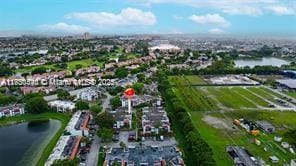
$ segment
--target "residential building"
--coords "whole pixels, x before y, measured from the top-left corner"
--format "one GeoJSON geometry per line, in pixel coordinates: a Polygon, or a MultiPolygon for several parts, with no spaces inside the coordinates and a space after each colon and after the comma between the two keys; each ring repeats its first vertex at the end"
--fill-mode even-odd
{"type": "MultiPolygon", "coordinates": [[[[149,95],[135,95],[130,99],[131,101],[131,106],[139,106],[137,105],[148,103],[153,101],[159,99],[159,98],[149,95]]],[[[122,107],[127,107],[128,105],[128,99],[124,96],[121,97],[122,107]]]]}
{"type": "Polygon", "coordinates": [[[21,91],[24,95],[32,93],[37,93],[42,92],[46,94],[48,94],[57,90],[55,89],[57,88],[50,86],[43,87],[45,86],[36,87],[28,86],[24,86],[20,88],[21,91]]]}
{"type": "Polygon", "coordinates": [[[71,72],[66,70],[62,70],[64,71],[52,72],[41,74],[35,74],[31,76],[27,76],[27,79],[37,80],[46,79],[44,80],[55,79],[59,79],[64,78],[68,75],[71,75],[71,72]]]}
{"type": "Polygon", "coordinates": [[[80,147],[81,137],[82,136],[72,136],[69,135],[65,136],[61,136],[59,140],[49,157],[45,164],[45,166],[51,166],[54,162],[56,160],[62,159],[60,160],[69,159],[74,159],[75,157],[78,153],[80,147]]]}
{"type": "Polygon", "coordinates": [[[182,50],[177,46],[176,46],[169,44],[160,44],[156,46],[154,46],[149,48],[149,51],[153,51],[151,52],[158,50],[160,52],[166,53],[169,52],[179,52],[182,50]]]}
{"type": "Polygon", "coordinates": [[[8,106],[2,107],[0,107],[0,118],[3,117],[8,117],[18,115],[23,114],[25,113],[24,106],[23,104],[17,104],[8,106]]]}
{"type": "Polygon", "coordinates": [[[104,162],[104,166],[111,166],[115,164],[130,166],[163,166],[167,165],[172,166],[183,166],[185,165],[180,151],[177,147],[173,146],[165,146],[161,147],[155,146],[130,146],[127,148],[113,148],[109,149],[106,153],[106,157],[104,162]]]}
{"type": "Polygon", "coordinates": [[[115,124],[114,124],[113,128],[120,129],[125,127],[127,128],[131,128],[132,124],[132,115],[130,114],[128,114],[128,109],[124,107],[119,107],[121,108],[118,108],[114,111],[110,111],[111,115],[113,116],[115,120],[115,124]]]}
{"type": "Polygon", "coordinates": [[[71,135],[74,136],[84,136],[88,137],[89,135],[89,130],[88,125],[90,121],[90,113],[85,111],[76,111],[73,115],[68,124],[65,130],[67,132],[71,135]]]}
{"type": "Polygon", "coordinates": [[[94,101],[98,99],[99,97],[99,92],[96,90],[92,88],[87,88],[87,89],[78,93],[76,97],[78,99],[88,101],[94,101]]]}
{"type": "Polygon", "coordinates": [[[57,112],[64,112],[62,113],[70,111],[71,113],[75,108],[75,103],[71,101],[63,101],[59,100],[56,100],[48,102],[48,106],[53,109],[56,109],[57,112]]]}
{"type": "Polygon", "coordinates": [[[152,61],[152,60],[156,59],[156,56],[152,54],[152,55],[136,58],[131,59],[123,61],[117,63],[117,62],[115,63],[113,62],[105,64],[105,68],[106,70],[111,68],[120,67],[133,65],[140,64],[152,61]]]}
{"type": "Polygon", "coordinates": [[[158,93],[158,86],[157,82],[153,82],[150,84],[144,84],[144,89],[145,93],[149,94],[152,95],[150,94],[156,95],[154,94],[158,93]]]}
{"type": "Polygon", "coordinates": [[[142,123],[143,133],[141,134],[145,135],[153,133],[158,133],[160,129],[161,129],[166,132],[171,132],[170,128],[170,124],[169,119],[166,112],[164,111],[162,107],[144,107],[142,110],[143,113],[142,118],[142,123]]]}
{"type": "Polygon", "coordinates": [[[79,76],[91,73],[96,73],[100,71],[100,67],[98,66],[90,66],[92,67],[85,68],[77,69],[75,73],[75,76],[79,76]]]}
{"type": "Polygon", "coordinates": [[[118,86],[125,87],[129,85],[131,85],[139,81],[138,80],[138,79],[136,75],[132,75],[130,76],[129,76],[125,78],[118,80],[117,83],[118,86]]]}

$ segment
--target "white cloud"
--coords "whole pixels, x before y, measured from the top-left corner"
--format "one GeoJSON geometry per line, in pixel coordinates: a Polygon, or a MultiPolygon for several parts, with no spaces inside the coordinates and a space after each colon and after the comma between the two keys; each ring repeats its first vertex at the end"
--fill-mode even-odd
{"type": "Polygon", "coordinates": [[[242,6],[234,7],[228,6],[230,7],[224,7],[223,6],[222,11],[225,13],[233,15],[244,15],[255,16],[262,15],[263,13],[262,9],[261,9],[257,7],[242,6]]]}
{"type": "Polygon", "coordinates": [[[83,26],[71,24],[69,24],[62,22],[60,22],[56,24],[50,24],[52,25],[48,24],[40,25],[39,28],[44,31],[57,32],[67,33],[72,34],[80,34],[86,32],[90,30],[90,28],[83,26]]]}
{"type": "Polygon", "coordinates": [[[293,12],[292,10],[287,8],[288,7],[282,6],[268,6],[270,7],[266,7],[266,9],[271,11],[272,12],[277,15],[289,15],[294,14],[294,10],[293,12]]]}
{"type": "Polygon", "coordinates": [[[73,13],[66,15],[67,20],[68,19],[74,19],[82,21],[98,26],[112,26],[116,27],[123,26],[139,26],[154,25],[157,21],[155,15],[151,12],[145,12],[141,10],[133,8],[127,8],[122,10],[121,11],[121,12],[117,14],[116,13],[102,12],[84,12],[78,13],[80,12],[73,13]]]}
{"type": "Polygon", "coordinates": [[[225,34],[225,31],[222,30],[218,28],[213,28],[215,29],[210,29],[208,32],[211,34],[225,34]]]}
{"type": "Polygon", "coordinates": [[[204,24],[221,26],[222,27],[226,27],[230,26],[230,22],[229,22],[224,18],[218,14],[208,14],[204,15],[193,15],[189,17],[189,19],[199,24],[204,24]]]}
{"type": "Polygon", "coordinates": [[[197,8],[210,8],[220,10],[220,11],[228,14],[239,15],[243,15],[256,16],[264,14],[270,12],[274,12],[275,14],[290,13],[288,14],[294,13],[295,15],[296,8],[296,4],[294,0],[284,0],[286,1],[280,0],[131,0],[136,3],[149,4],[150,6],[153,4],[165,4],[173,3],[183,5],[191,6],[197,8]],[[266,6],[280,6],[275,8],[271,9],[266,8],[266,6]],[[283,9],[287,7],[287,10],[283,9]],[[288,10],[289,12],[286,11],[288,10]]]}
{"type": "Polygon", "coordinates": [[[182,20],[184,17],[177,15],[173,15],[173,18],[177,20],[182,20]]]}

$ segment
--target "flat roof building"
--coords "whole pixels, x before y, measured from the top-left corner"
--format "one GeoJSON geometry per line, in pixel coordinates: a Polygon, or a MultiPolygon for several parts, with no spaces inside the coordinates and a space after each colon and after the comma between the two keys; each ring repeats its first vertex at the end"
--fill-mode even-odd
{"type": "Polygon", "coordinates": [[[154,133],[158,133],[160,128],[167,132],[170,132],[170,122],[166,112],[164,111],[162,107],[144,107],[142,110],[143,114],[142,117],[142,121],[143,135],[154,133]]]}
{"type": "Polygon", "coordinates": [[[115,164],[125,165],[132,166],[163,166],[167,165],[174,166],[183,166],[185,165],[181,155],[181,153],[177,147],[173,146],[165,146],[161,147],[155,146],[130,146],[127,148],[112,148],[108,151],[106,152],[106,156],[104,164],[104,166],[111,166],[115,164]]]}
{"type": "Polygon", "coordinates": [[[181,51],[181,49],[177,46],[170,44],[159,44],[159,45],[151,47],[148,49],[151,51],[159,50],[161,52],[168,52],[181,51]]]}
{"type": "Polygon", "coordinates": [[[90,120],[90,114],[91,113],[82,111],[78,111],[74,113],[67,126],[65,130],[71,134],[73,136],[87,136],[89,135],[89,131],[88,124],[90,120]]]}
{"type": "Polygon", "coordinates": [[[268,133],[272,133],[275,132],[275,127],[270,123],[266,121],[256,121],[256,125],[261,129],[268,133]]]}
{"type": "Polygon", "coordinates": [[[101,95],[98,90],[97,90],[93,88],[87,88],[87,89],[78,93],[77,92],[76,98],[81,100],[90,101],[94,101],[98,99],[101,95]]]}
{"type": "Polygon", "coordinates": [[[49,157],[45,164],[45,166],[50,166],[57,160],[72,159],[70,160],[74,159],[78,152],[80,147],[81,137],[79,136],[61,136],[59,140],[49,157]]]}
{"type": "Polygon", "coordinates": [[[277,80],[277,81],[281,87],[292,90],[296,90],[296,79],[283,79],[281,80],[277,80]]]}
{"type": "Polygon", "coordinates": [[[232,158],[236,166],[256,166],[255,161],[251,158],[253,158],[247,150],[241,147],[237,146],[228,146],[226,149],[226,151],[232,158]]]}
{"type": "Polygon", "coordinates": [[[114,111],[109,111],[112,116],[113,116],[115,120],[115,124],[114,124],[113,128],[117,129],[126,128],[124,127],[129,128],[133,127],[132,126],[132,115],[128,113],[128,109],[124,107],[120,107],[118,108],[114,111]]]}
{"type": "Polygon", "coordinates": [[[56,100],[48,102],[48,106],[51,108],[56,109],[57,112],[68,112],[68,111],[72,112],[75,108],[75,103],[71,101],[63,101],[59,100],[56,100]]]}
{"type": "Polygon", "coordinates": [[[14,104],[16,105],[11,105],[3,107],[0,107],[0,118],[3,117],[8,117],[18,115],[23,114],[25,113],[24,106],[23,104],[14,104]]]}

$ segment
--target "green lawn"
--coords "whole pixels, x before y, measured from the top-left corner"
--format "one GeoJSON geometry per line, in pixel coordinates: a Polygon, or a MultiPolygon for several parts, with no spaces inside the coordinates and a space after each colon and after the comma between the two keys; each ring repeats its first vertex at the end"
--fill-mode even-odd
{"type": "MultiPolygon", "coordinates": [[[[103,63],[101,62],[96,61],[90,58],[88,59],[77,60],[68,62],[65,63],[69,66],[68,67],[67,69],[72,71],[76,69],[76,65],[82,65],[82,67],[88,67],[93,65],[97,65],[101,67],[103,67],[103,63]]],[[[53,63],[52,65],[45,65],[29,67],[26,67],[15,70],[15,72],[20,73],[30,72],[34,70],[36,68],[40,67],[44,67],[50,69],[63,70],[63,69],[55,67],[53,63]]]]}
{"type": "Polygon", "coordinates": [[[61,127],[57,132],[50,142],[43,151],[42,154],[41,158],[38,161],[37,165],[39,166],[43,166],[51,153],[56,144],[60,137],[63,133],[65,128],[68,123],[69,119],[70,121],[70,116],[65,114],[49,112],[48,113],[36,114],[37,115],[29,114],[25,114],[23,115],[0,119],[0,126],[7,125],[12,123],[16,123],[26,121],[40,120],[53,119],[59,120],[61,123],[61,127]]]}

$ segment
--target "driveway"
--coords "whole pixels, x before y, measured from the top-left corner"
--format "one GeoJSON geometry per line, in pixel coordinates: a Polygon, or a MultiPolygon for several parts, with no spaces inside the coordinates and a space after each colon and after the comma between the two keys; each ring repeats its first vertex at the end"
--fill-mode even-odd
{"type": "Polygon", "coordinates": [[[102,108],[103,112],[102,110],[103,113],[106,109],[106,108],[110,107],[110,100],[114,97],[112,96],[107,92],[103,93],[107,96],[103,103],[102,104],[102,108]]]}
{"type": "Polygon", "coordinates": [[[90,149],[90,153],[88,154],[86,162],[86,166],[97,166],[99,154],[100,144],[100,139],[99,137],[95,135],[94,137],[94,141],[93,141],[90,149]]]}

